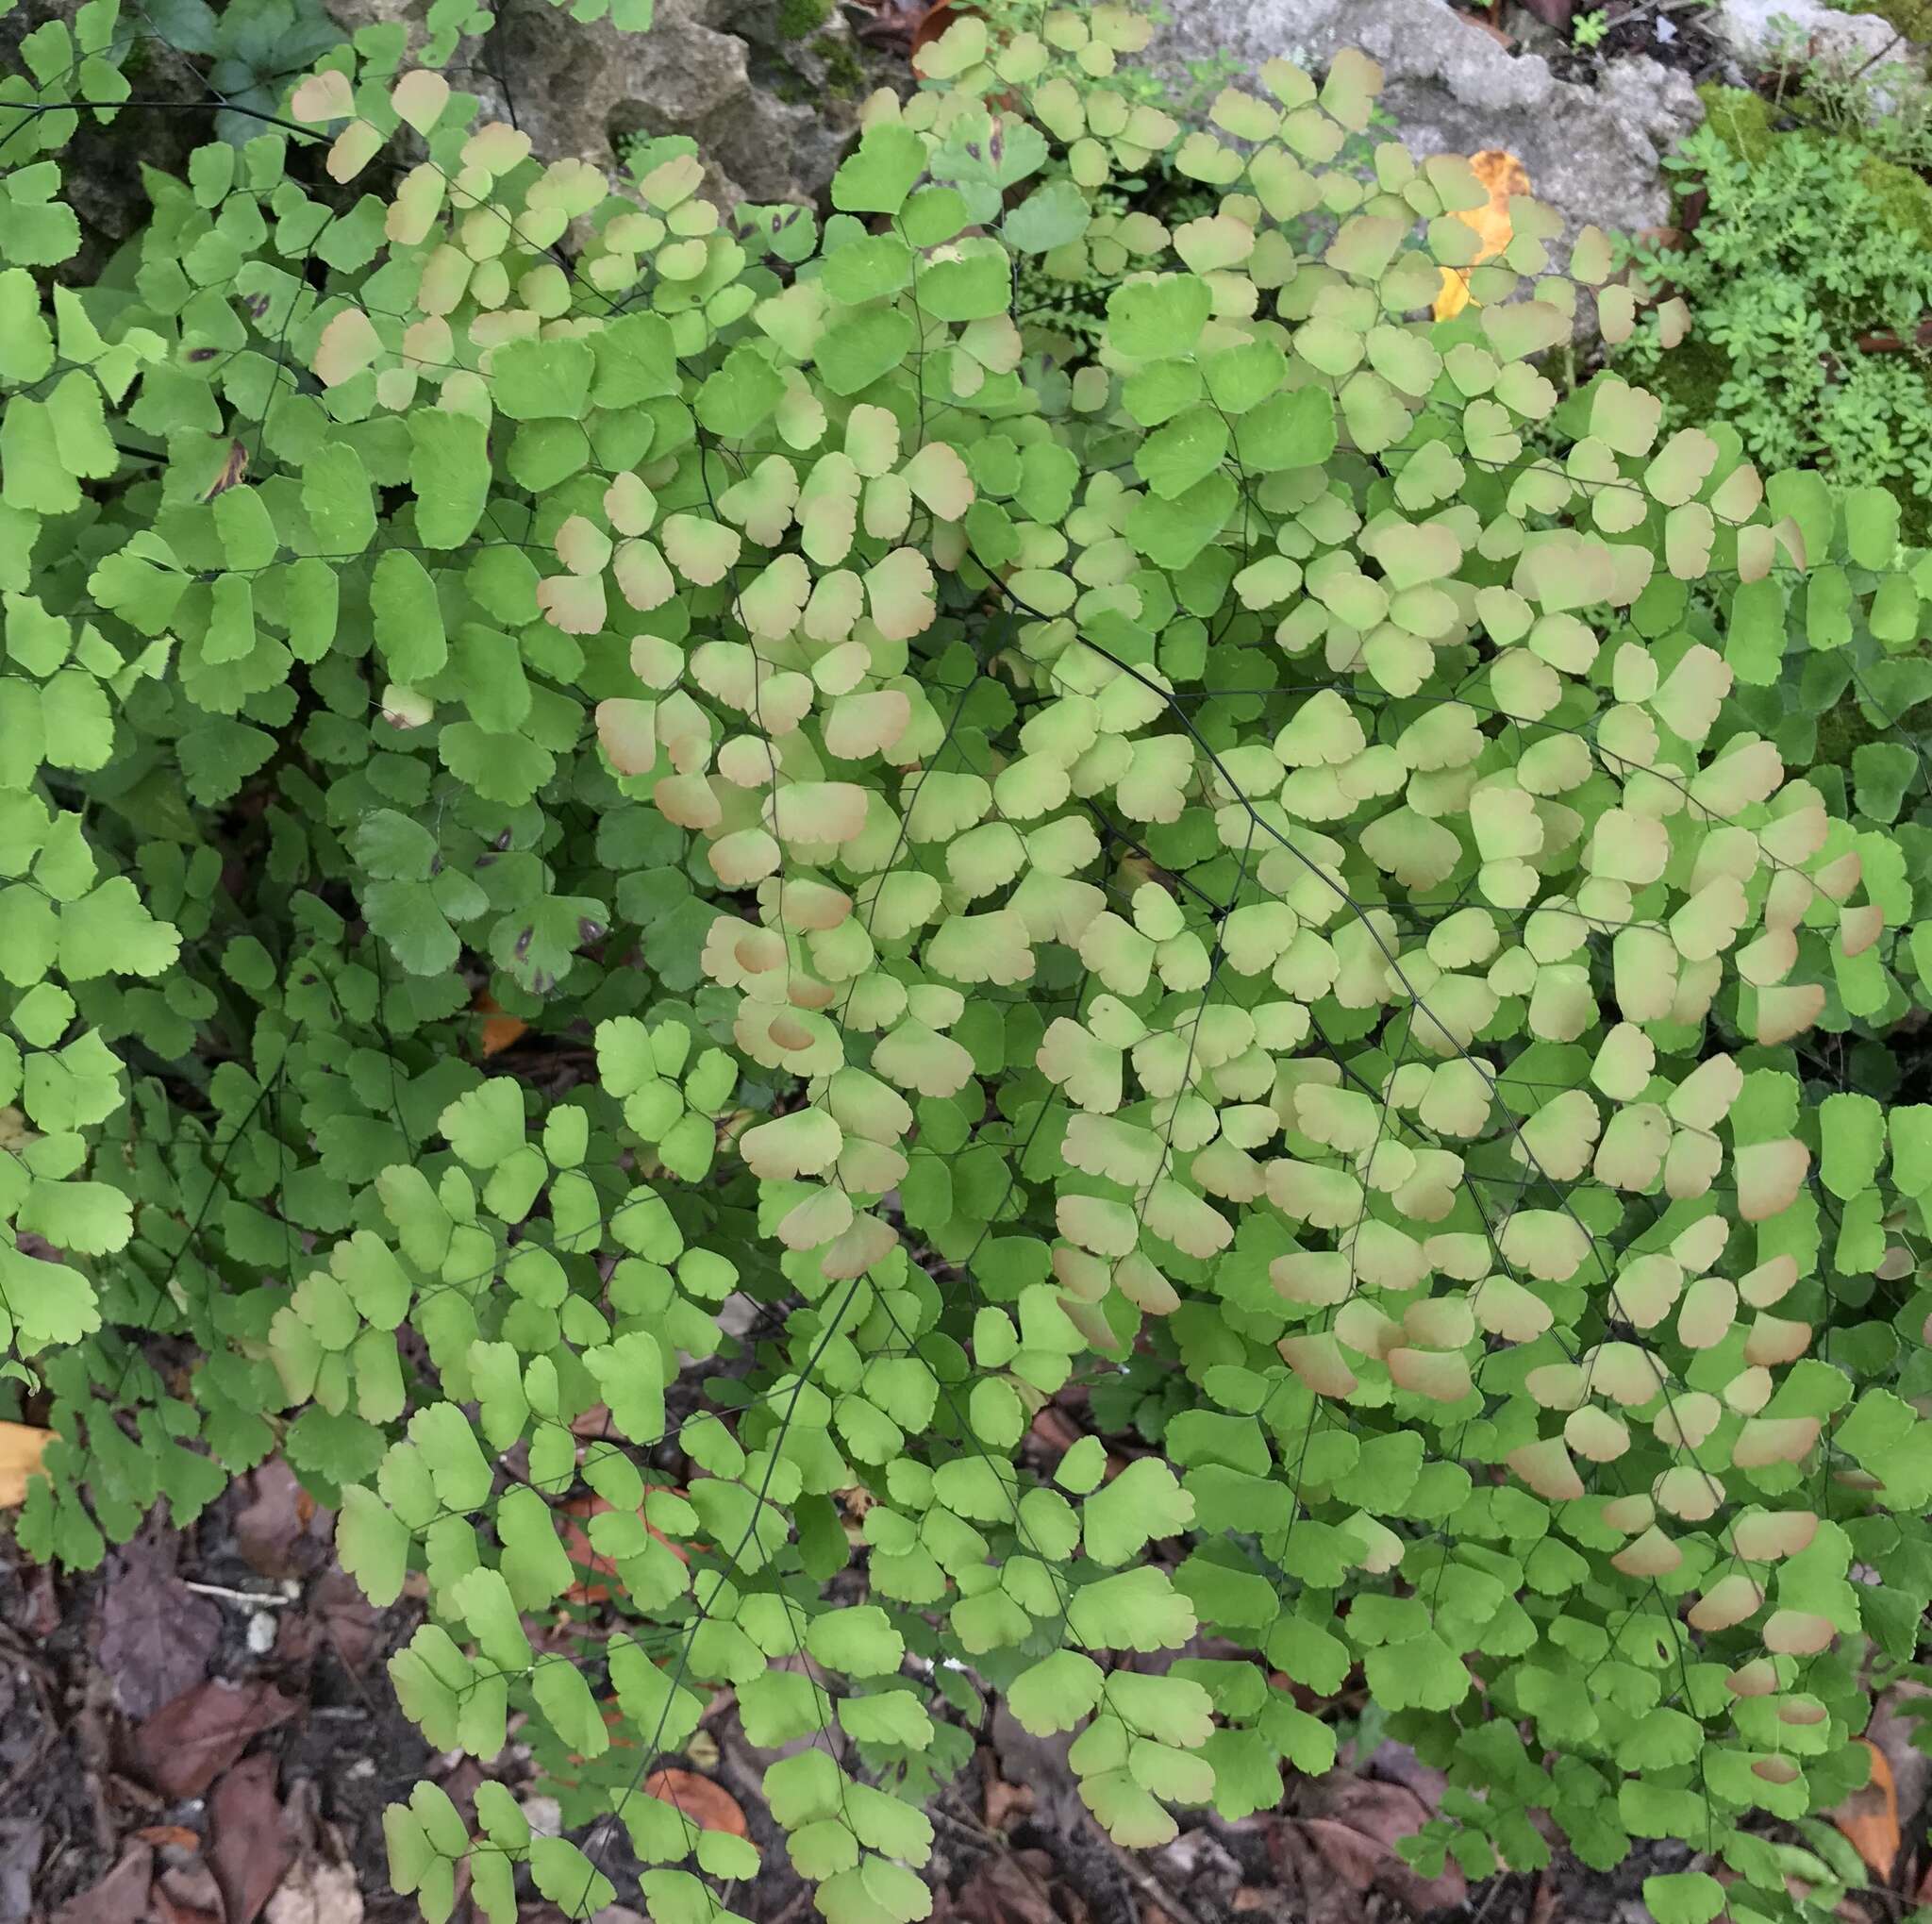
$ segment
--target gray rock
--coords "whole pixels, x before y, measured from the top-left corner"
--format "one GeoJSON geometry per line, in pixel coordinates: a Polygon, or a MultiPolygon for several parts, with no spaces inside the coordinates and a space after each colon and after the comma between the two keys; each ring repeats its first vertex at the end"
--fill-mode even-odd
{"type": "Polygon", "coordinates": [[[1849,72],[1890,58],[1909,59],[1912,49],[1882,16],[1837,11],[1816,0],[1718,0],[1700,22],[1729,44],[1741,60],[1765,63],[1794,57],[1849,72]]]}
{"type": "Polygon", "coordinates": [[[1343,47],[1357,47],[1381,64],[1387,80],[1381,102],[1395,121],[1394,135],[1418,157],[1503,148],[1522,159],[1536,196],[1561,213],[1570,239],[1586,224],[1628,231],[1664,226],[1671,203],[1658,165],[1663,153],[1703,118],[1689,79],[1645,57],[1611,62],[1595,88],[1560,80],[1540,55],[1512,53],[1441,0],[1181,0],[1147,52],[1148,60],[1175,73],[1225,53],[1249,74],[1277,55],[1318,69],[1343,47]]]}
{"type": "MultiPolygon", "coordinates": [[[[657,0],[655,22],[646,33],[620,32],[607,22],[580,23],[543,0],[499,0],[493,30],[458,49],[450,75],[483,97],[489,109],[530,133],[536,151],[549,158],[577,157],[609,170],[618,163],[620,145],[635,134],[691,136],[707,162],[710,191],[723,204],[811,199],[824,186],[856,125],[858,109],[874,80],[846,25],[833,7],[813,25],[810,4],[782,8],[768,0],[657,0]],[[779,23],[787,17],[804,28],[790,38],[779,23]]],[[[428,0],[327,0],[330,14],[348,31],[372,21],[397,21],[420,29],[428,0]]]]}

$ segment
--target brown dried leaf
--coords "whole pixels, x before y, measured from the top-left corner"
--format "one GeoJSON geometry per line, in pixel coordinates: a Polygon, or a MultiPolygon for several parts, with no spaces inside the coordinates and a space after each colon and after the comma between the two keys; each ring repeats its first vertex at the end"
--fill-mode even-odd
{"type": "Polygon", "coordinates": [[[1855,1740],[1868,1752],[1872,1772],[1866,1785],[1852,1794],[1831,1815],[1832,1820],[1881,1883],[1888,1882],[1903,1841],[1892,1768],[1883,1750],[1866,1738],[1855,1740]]]}
{"type": "Polygon", "coordinates": [[[259,1575],[275,1579],[308,1576],[324,1562],[332,1530],[332,1514],[318,1508],[282,1458],[271,1458],[242,1481],[250,1499],[234,1515],[234,1529],[240,1553],[259,1575]]]}
{"type": "Polygon", "coordinates": [[[157,1924],[224,1924],[224,1899],[208,1866],[197,1858],[162,1867],[150,1892],[151,1914],[157,1924]]]}
{"type": "Polygon", "coordinates": [[[1270,1836],[1271,1850],[1288,1897],[1291,1914],[1309,1924],[1364,1924],[1368,1915],[1366,1899],[1378,1854],[1367,1840],[1328,1819],[1285,1820],[1270,1836]]]}
{"type": "Polygon", "coordinates": [[[325,1639],[347,1670],[358,1673],[366,1666],[381,1640],[381,1613],[370,1604],[354,1580],[339,1567],[333,1567],[321,1576],[312,1592],[311,1608],[320,1624],[325,1639]]]}
{"type": "Polygon", "coordinates": [[[484,1057],[489,1058],[513,1046],[527,1030],[528,1025],[525,1020],[504,1012],[494,997],[486,991],[479,991],[472,1007],[483,1019],[480,1025],[480,1048],[484,1057]]]}
{"type": "Polygon", "coordinates": [[[99,1882],[75,1896],[53,1914],[52,1924],[145,1924],[149,1912],[148,1899],[153,1876],[153,1852],[151,1847],[138,1842],[129,1844],[115,1865],[99,1882]]]}
{"type": "Polygon", "coordinates": [[[1876,1702],[1864,1735],[1884,1753],[1891,1770],[1897,1803],[1903,1817],[1921,1810],[1932,1789],[1932,1758],[1920,1743],[1929,1732],[1924,1714],[1932,1711],[1932,1687],[1902,1679],[1888,1685],[1876,1702]]]}
{"type": "Polygon", "coordinates": [[[270,1900],[264,1916],[264,1924],[360,1924],[365,1913],[354,1868],[345,1863],[326,1863],[312,1857],[297,1866],[270,1900]]]}
{"type": "Polygon", "coordinates": [[[1338,1771],[1306,1788],[1307,1817],[1286,1820],[1276,1832],[1277,1846],[1302,1874],[1318,1865],[1331,1884],[1339,1881],[1357,1894],[1373,1892],[1392,1899],[1418,1915],[1461,1904],[1466,1895],[1466,1879],[1452,1860],[1436,1878],[1424,1878],[1404,1861],[1396,1849],[1401,1839],[1416,1834],[1436,1813],[1421,1795],[1403,1784],[1356,1777],[1338,1771]],[[1299,1829],[1302,1849],[1287,1834],[1299,1829]]]}
{"type": "Polygon", "coordinates": [[[210,1801],[212,1831],[210,1863],[225,1906],[225,1924],[252,1924],[298,1857],[277,1792],[277,1766],[274,1756],[259,1754],[244,1758],[217,1782],[210,1801]]]}
{"type": "Polygon", "coordinates": [[[1408,1745],[1387,1739],[1378,1745],[1361,1766],[1372,1779],[1391,1782],[1411,1791],[1431,1814],[1438,1808],[1450,1784],[1446,1771],[1423,1762],[1408,1745]]]}
{"type": "Polygon", "coordinates": [[[362,1595],[358,1584],[338,1566],[330,1566],[310,1588],[307,1608],[282,1614],[272,1655],[277,1665],[306,1665],[320,1656],[332,1655],[351,1674],[359,1674],[367,1665],[382,1639],[382,1614],[362,1595]]]}
{"type": "Polygon", "coordinates": [[[147,1717],[202,1679],[222,1631],[220,1611],[213,1602],[189,1590],[175,1573],[173,1550],[145,1536],[134,1540],[116,1557],[102,1611],[98,1662],[113,1683],[119,1706],[132,1717],[147,1717]]]}
{"type": "Polygon", "coordinates": [[[671,1804],[699,1830],[724,1832],[741,1837],[748,1835],[744,1813],[730,1793],[711,1780],[683,1769],[664,1768],[652,1772],[642,1786],[644,1794],[671,1804]]]}
{"type": "Polygon", "coordinates": [[[1030,1427],[1032,1436],[1044,1447],[1061,1452],[1071,1448],[1079,1439],[1081,1432],[1077,1426],[1062,1410],[1050,1403],[1042,1406],[1033,1416],[1030,1427]]]}
{"type": "Polygon", "coordinates": [[[300,1706],[269,1684],[257,1681],[238,1684],[212,1679],[196,1685],[171,1700],[142,1723],[132,1736],[135,1764],[160,1793],[176,1799],[200,1796],[221,1772],[235,1762],[255,1735],[293,1718],[300,1706]]]}
{"type": "Polygon", "coordinates": [[[298,1862],[269,1900],[261,1924],[361,1924],[365,1910],[356,1876],[337,1831],[320,1819],[316,1788],[312,1781],[300,1779],[291,1785],[285,1812],[286,1830],[295,1848],[298,1862]]]}

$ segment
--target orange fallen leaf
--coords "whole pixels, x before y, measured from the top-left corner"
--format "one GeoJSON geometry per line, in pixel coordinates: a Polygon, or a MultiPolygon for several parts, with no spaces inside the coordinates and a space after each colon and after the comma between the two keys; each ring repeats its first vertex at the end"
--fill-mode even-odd
{"type": "MultiPolygon", "coordinates": [[[[1527,196],[1532,189],[1522,160],[1504,150],[1486,149],[1471,157],[1469,164],[1490,197],[1482,207],[1459,211],[1454,216],[1471,226],[1478,234],[1480,243],[1474,265],[1501,254],[1508,245],[1514,233],[1508,204],[1512,195],[1527,196]]],[[[1433,310],[1436,320],[1449,320],[1470,304],[1469,268],[1442,268],[1441,286],[1433,310]]]]}
{"type": "Polygon", "coordinates": [[[741,1806],[723,1786],[695,1773],[675,1768],[664,1768],[652,1772],[642,1784],[645,1794],[673,1805],[699,1830],[724,1832],[740,1837],[747,1836],[746,1821],[741,1806]]]}
{"type": "Polygon", "coordinates": [[[199,1852],[202,1839],[195,1832],[183,1826],[164,1824],[141,1828],[130,1834],[142,1842],[157,1848],[166,1846],[192,1852],[199,1852]]]}
{"type": "MultiPolygon", "coordinates": [[[[591,1518],[612,1508],[601,1496],[574,1497],[560,1506],[564,1519],[562,1545],[573,1564],[586,1571],[588,1579],[573,1583],[563,1595],[567,1602],[591,1605],[607,1601],[612,1593],[607,1582],[595,1580],[617,1578],[616,1562],[596,1551],[584,1528],[591,1518]]],[[[687,1550],[646,1521],[647,1531],[682,1562],[690,1562],[687,1550]]],[[[645,1485],[646,1494],[666,1486],[645,1485]]]]}
{"type": "Polygon", "coordinates": [[[1034,1414],[1030,1426],[1030,1432],[1033,1438],[1046,1447],[1063,1452],[1073,1447],[1082,1434],[1077,1426],[1058,1407],[1048,1402],[1034,1414]]]}
{"type": "Polygon", "coordinates": [[[910,52],[914,59],[915,72],[918,66],[917,57],[924,47],[939,41],[958,20],[969,17],[984,17],[980,8],[970,5],[956,4],[956,0],[934,0],[934,4],[927,6],[913,28],[910,52]]]}
{"type": "Polygon", "coordinates": [[[486,1059],[512,1046],[527,1031],[528,1024],[522,1019],[505,1012],[492,995],[484,990],[478,991],[473,1004],[473,1011],[484,1017],[481,1027],[481,1050],[486,1059]]]}
{"type": "Polygon", "coordinates": [[[43,1454],[54,1434],[51,1430],[8,1422],[0,1422],[0,1509],[17,1506],[25,1501],[29,1479],[42,1468],[43,1454]]]}
{"type": "MultiPolygon", "coordinates": [[[[601,1720],[609,1732],[608,1748],[614,1749],[636,1749],[636,1741],[620,1733],[619,1727],[623,1721],[623,1714],[616,1704],[607,1703],[601,1707],[601,1720]]],[[[573,1751],[568,1754],[569,1764],[581,1766],[589,1761],[583,1754],[573,1751]]],[[[558,1780],[574,1787],[581,1782],[580,1777],[565,1776],[558,1780]]]]}
{"type": "Polygon", "coordinates": [[[1890,1764],[1882,1751],[1866,1738],[1856,1739],[1869,1753],[1872,1770],[1867,1784],[1852,1794],[1831,1815],[1832,1820],[1878,1880],[1889,1880],[1902,1843],[1895,1782],[1890,1764]]]}

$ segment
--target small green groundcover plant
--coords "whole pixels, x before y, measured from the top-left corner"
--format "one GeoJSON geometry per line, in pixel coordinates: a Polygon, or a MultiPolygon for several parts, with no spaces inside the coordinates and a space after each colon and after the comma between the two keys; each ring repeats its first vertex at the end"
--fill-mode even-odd
{"type": "Polygon", "coordinates": [[[1736,425],[1750,457],[1768,469],[1812,464],[1841,485],[1884,484],[1898,494],[1922,540],[1932,513],[1932,393],[1918,330],[1932,301],[1932,192],[1920,173],[1932,150],[1925,126],[1867,117],[1834,121],[1803,92],[1789,102],[1790,130],[1775,131],[1779,109],[1741,89],[1705,89],[1709,117],[1669,163],[1683,192],[1704,196],[1696,226],[1682,246],[1639,246],[1643,272],[1685,297],[1695,322],[1681,345],[1668,325],[1646,324],[1623,354],[1628,377],[1655,382],[1669,403],[1672,426],[1717,414],[1736,425]]]}
{"type": "Polygon", "coordinates": [[[0,93],[0,1310],[14,1368],[60,1433],[19,1524],[31,1553],[87,1564],[161,1500],[177,1525],[275,1448],[337,1513],[340,1554],[378,1605],[422,1572],[426,1614],[390,1674],[431,1746],[493,1759],[514,1715],[578,1838],[542,1835],[487,1781],[471,1822],[427,1783],[388,1815],[395,1885],[447,1916],[459,1864],[484,1914],[509,1920],[525,1880],[577,1917],[611,1901],[608,1820],[623,1825],[658,1924],[711,1924],[758,1854],[644,1790],[728,1684],[790,1859],[836,1924],[902,1924],[927,1912],[928,1796],[964,1762],[990,1698],[1069,1750],[1084,1801],[1123,1846],[1158,1845],[1191,1808],[1239,1819],[1334,1761],[1334,1726],[1301,1706],[1352,1676],[1450,1786],[1415,1861],[1534,1867],[1558,1835],[1595,1866],[1666,1836],[1703,1855],[1644,1887],[1659,1924],[1827,1909],[1857,1866],[1816,1816],[1859,1782],[1873,1691],[1914,1664],[1932,1573],[1924,1255],[1932,1110],[1843,1086],[1868,1030],[1904,1011],[1916,834],[1777,747],[1808,662],[1917,644],[1932,583],[1885,494],[1750,467],[1731,428],[1660,433],[1658,402],[1610,375],[1562,399],[1538,366],[1610,257],[1593,232],[1554,271],[1555,221],[1525,201],[1456,320],[1428,318],[1485,192],[1465,163],[1375,142],[1365,167],[1333,163],[1371,119],[1375,67],[1269,65],[1194,129],[1102,80],[1145,24],[1104,6],[989,39],[967,18],[928,52],[918,93],[873,100],[830,213],[707,204],[690,151],[650,149],[629,187],[531,147],[375,27],[150,190],[152,220],[85,285],[60,156],[81,121],[130,116],[115,0],[35,29],[0,93]],[[1013,324],[1015,270],[1114,282],[1091,356],[1057,363],[1013,324]],[[1212,199],[1174,229],[1104,196],[1160,166],[1212,199]],[[1026,1447],[1031,1416],[1067,1384],[1086,1384],[1095,1430],[1057,1457],[1026,1447]],[[476,991],[528,1029],[514,1048],[482,1048],[476,991]],[[1109,1480],[1102,1433],[1132,1429],[1149,1447],[1109,1480]],[[591,1551],[609,1604],[570,1601],[591,1551]]]}

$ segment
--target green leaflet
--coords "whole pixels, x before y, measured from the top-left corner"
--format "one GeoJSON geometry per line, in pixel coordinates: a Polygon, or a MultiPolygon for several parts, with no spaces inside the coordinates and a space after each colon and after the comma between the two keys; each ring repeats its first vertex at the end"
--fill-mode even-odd
{"type": "Polygon", "coordinates": [[[489,499],[491,477],[486,423],[473,414],[433,409],[413,410],[408,419],[411,447],[410,484],[417,497],[416,528],[419,539],[429,548],[449,549],[459,547],[473,533],[489,499]]]}
{"type": "Polygon", "coordinates": [[[434,580],[414,556],[402,549],[390,549],[378,559],[371,577],[370,594],[376,647],[391,678],[409,687],[436,677],[447,661],[447,642],[434,580]]]}

